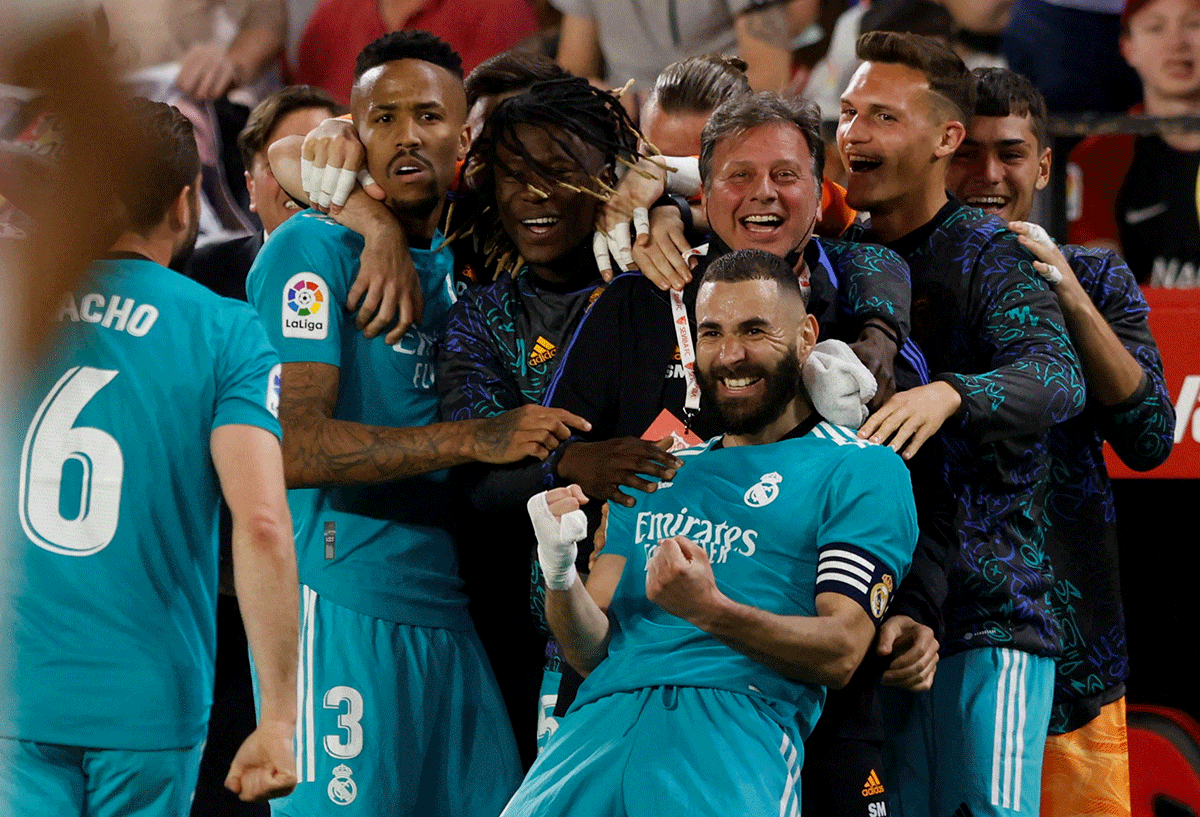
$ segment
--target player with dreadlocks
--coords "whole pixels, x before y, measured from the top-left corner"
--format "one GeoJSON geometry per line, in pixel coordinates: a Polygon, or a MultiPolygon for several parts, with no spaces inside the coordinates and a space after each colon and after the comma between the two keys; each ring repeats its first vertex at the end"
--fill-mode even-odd
{"type": "MultiPolygon", "coordinates": [[[[603,285],[592,250],[592,230],[598,210],[614,183],[617,166],[638,161],[638,134],[617,98],[574,76],[535,83],[528,92],[503,101],[493,112],[467,158],[464,176],[470,191],[455,204],[455,222],[473,226],[459,236],[495,269],[494,283],[468,289],[453,307],[440,350],[437,377],[444,420],[490,417],[528,403],[539,403],[564,345],[603,285]]],[[[467,476],[474,506],[488,514],[486,523],[493,536],[463,537],[463,541],[494,541],[496,529],[529,530],[527,537],[509,536],[517,550],[464,552],[462,568],[475,608],[487,614],[475,616],[479,632],[490,652],[523,750],[531,760],[534,729],[518,720],[531,710],[539,678],[537,670],[545,642],[529,619],[525,588],[530,569],[525,559],[534,540],[523,505],[530,496],[572,475],[561,472],[557,460],[546,464],[529,460],[511,467],[479,469],[467,476]]],[[[614,441],[607,458],[616,480],[633,480],[638,473],[670,478],[679,461],[648,441],[614,441]]],[[[557,693],[557,652],[549,666],[551,694],[557,693]]]]}

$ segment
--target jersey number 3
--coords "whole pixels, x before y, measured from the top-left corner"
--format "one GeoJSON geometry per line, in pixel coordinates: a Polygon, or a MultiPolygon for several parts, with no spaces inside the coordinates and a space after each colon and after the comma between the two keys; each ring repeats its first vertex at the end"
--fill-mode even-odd
{"type": "Polygon", "coordinates": [[[25,534],[39,547],[55,553],[74,556],[86,556],[99,552],[111,542],[117,530],[123,473],[123,454],[117,441],[108,433],[98,428],[74,425],[80,414],[97,393],[118,375],[118,371],[83,366],[68,369],[39,405],[24,440],[20,469],[19,514],[25,534]],[[64,496],[64,484],[69,487],[64,496]]]}

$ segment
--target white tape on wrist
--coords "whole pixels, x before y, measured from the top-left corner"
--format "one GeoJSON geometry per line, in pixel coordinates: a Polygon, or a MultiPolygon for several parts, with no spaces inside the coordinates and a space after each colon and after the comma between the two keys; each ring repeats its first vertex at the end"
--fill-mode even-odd
{"type": "Polygon", "coordinates": [[[578,554],[577,543],[587,535],[587,518],[581,510],[573,510],[559,519],[550,511],[546,499],[546,492],[542,492],[528,499],[527,507],[537,539],[538,558],[548,590],[567,591],[577,580],[575,561],[578,554]]]}

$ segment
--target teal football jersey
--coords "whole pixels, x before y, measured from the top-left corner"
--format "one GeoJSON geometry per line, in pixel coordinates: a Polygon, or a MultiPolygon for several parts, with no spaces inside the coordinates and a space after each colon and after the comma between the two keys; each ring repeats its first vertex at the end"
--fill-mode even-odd
{"type": "MultiPolygon", "coordinates": [[[[284,363],[309,362],[328,364],[340,369],[334,418],[387,427],[419,427],[438,421],[438,398],[434,380],[436,348],[454,299],[451,250],[410,250],[425,295],[423,317],[392,347],[381,338],[367,339],[343,307],[359,268],[363,237],[315,211],[305,211],[288,220],[275,231],[259,254],[247,280],[248,293],[284,363]]],[[[336,604],[372,617],[408,624],[463,629],[470,626],[458,571],[456,545],[445,526],[460,512],[443,471],[378,485],[291,490],[289,496],[296,532],[301,582],[336,604]]],[[[431,242],[436,249],[443,241],[440,233],[431,242]]]]}
{"type": "Polygon", "coordinates": [[[611,505],[605,551],[628,559],[609,609],[614,628],[608,655],[581,685],[576,707],[615,692],[666,685],[714,688],[777,699],[795,706],[810,732],[824,701],[824,688],[787,679],[649,601],[645,589],[646,563],[662,539],[682,534],[707,550],[719,589],[734,601],[781,615],[815,616],[817,593],[836,592],[856,598],[878,624],[891,594],[909,566],[917,536],[915,507],[907,467],[891,449],[859,440],[851,430],[822,421],[806,433],[767,445],[720,447],[718,440],[677,453],[685,462],[672,482],[663,482],[653,494],[641,495],[633,508],[611,505]]]}
{"type": "Polygon", "coordinates": [[[97,262],[89,274],[61,303],[53,348],[24,384],[20,407],[13,412],[3,491],[8,512],[0,593],[0,630],[7,638],[0,674],[5,704],[0,710],[0,736],[93,748],[166,749],[189,747],[203,740],[211,701],[215,653],[218,484],[208,445],[213,428],[229,424],[253,425],[280,435],[277,419],[279,361],[256,315],[247,305],[220,297],[180,275],[142,258],[97,262]]]}

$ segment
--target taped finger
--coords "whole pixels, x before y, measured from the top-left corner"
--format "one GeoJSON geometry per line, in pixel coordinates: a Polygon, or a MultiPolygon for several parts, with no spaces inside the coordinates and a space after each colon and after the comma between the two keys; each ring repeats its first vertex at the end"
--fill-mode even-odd
{"type": "Polygon", "coordinates": [[[328,208],[332,201],[333,195],[337,188],[338,180],[342,172],[342,168],[334,165],[326,165],[322,174],[317,204],[320,208],[328,208]]]}
{"type": "Polygon", "coordinates": [[[604,280],[610,280],[612,276],[612,266],[609,251],[608,237],[604,232],[597,230],[593,236],[593,251],[598,270],[604,280]]]}
{"type": "Polygon", "coordinates": [[[630,226],[628,222],[622,221],[610,230],[607,234],[610,246],[618,265],[623,271],[627,271],[633,264],[632,252],[630,236],[630,226]]]}
{"type": "Polygon", "coordinates": [[[1035,269],[1047,283],[1053,286],[1059,284],[1063,279],[1062,274],[1055,265],[1040,261],[1034,261],[1033,265],[1035,269]]]}
{"type": "Polygon", "coordinates": [[[331,205],[339,207],[343,206],[356,185],[357,178],[357,174],[353,169],[347,168],[342,168],[337,176],[336,185],[331,198],[331,205]]]}
{"type": "Polygon", "coordinates": [[[635,234],[639,236],[649,233],[650,228],[649,221],[649,215],[647,207],[634,207],[633,214],[633,222],[635,234]]]}
{"type": "Polygon", "coordinates": [[[323,167],[319,172],[315,167],[312,159],[301,157],[301,173],[302,187],[310,203],[314,203],[319,195],[320,183],[320,177],[323,173],[323,167]]]}

